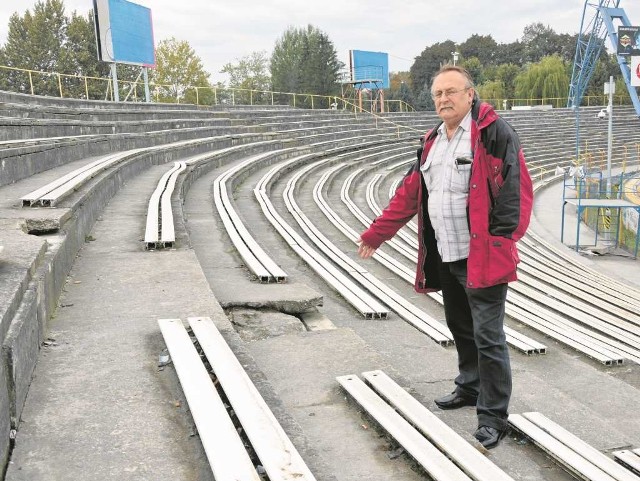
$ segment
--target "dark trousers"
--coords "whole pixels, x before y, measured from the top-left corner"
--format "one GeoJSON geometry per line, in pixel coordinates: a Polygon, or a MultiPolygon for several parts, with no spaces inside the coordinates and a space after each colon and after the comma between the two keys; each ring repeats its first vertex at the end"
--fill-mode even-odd
{"type": "Polygon", "coordinates": [[[474,289],[466,288],[467,274],[467,259],[440,264],[440,277],[447,324],[454,338],[458,356],[459,374],[455,379],[456,391],[471,396],[477,396],[478,426],[486,425],[499,429],[507,429],[508,408],[512,387],[510,361],[503,326],[507,288],[507,283],[486,288],[474,289]]]}

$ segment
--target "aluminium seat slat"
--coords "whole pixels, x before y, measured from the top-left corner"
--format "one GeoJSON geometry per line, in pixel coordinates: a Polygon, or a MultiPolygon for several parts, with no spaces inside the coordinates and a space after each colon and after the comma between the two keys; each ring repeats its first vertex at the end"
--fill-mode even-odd
{"type": "MultiPolygon", "coordinates": [[[[382,174],[375,174],[369,182],[365,190],[367,203],[371,208],[373,212],[382,212],[374,198],[374,193],[377,185],[382,177],[382,174]]],[[[396,235],[414,249],[418,250],[418,241],[417,236],[412,236],[407,233],[404,229],[400,229],[396,235]]]]}
{"type": "Polygon", "coordinates": [[[175,162],[173,167],[168,171],[163,174],[150,198],[147,211],[146,226],[144,239],[145,245],[149,248],[155,246],[159,240],[159,204],[162,193],[166,187],[167,181],[174,171],[178,170],[180,166],[178,162],[175,162]]]}
{"type": "Polygon", "coordinates": [[[621,285],[613,285],[601,276],[594,276],[589,270],[581,268],[569,262],[565,257],[561,257],[552,252],[546,247],[530,240],[530,234],[526,234],[521,240],[524,253],[528,258],[533,258],[539,262],[544,263],[548,269],[559,273],[559,275],[564,275],[583,283],[591,289],[593,293],[601,292],[613,298],[612,304],[624,303],[632,306],[632,310],[636,311],[640,310],[640,301],[624,293],[629,290],[622,288],[621,285]]]}
{"type": "Polygon", "coordinates": [[[526,285],[528,289],[538,291],[541,296],[552,299],[554,304],[563,304],[569,307],[574,312],[576,317],[587,315],[623,330],[636,335],[640,335],[640,325],[629,322],[629,318],[623,311],[619,314],[609,309],[604,306],[600,307],[590,302],[582,300],[576,295],[572,295],[572,291],[565,291],[555,283],[551,285],[543,282],[523,271],[519,276],[519,284],[526,285]]]}
{"type": "Polygon", "coordinates": [[[261,480],[240,438],[214,385],[181,320],[177,319],[159,319],[158,323],[170,354],[202,443],[216,481],[235,481],[239,480],[256,481],[261,480]]]}
{"type": "Polygon", "coordinates": [[[107,159],[103,162],[81,172],[77,175],[63,184],[43,195],[39,199],[40,204],[44,206],[54,206],[64,198],[73,192],[88,179],[92,178],[101,172],[112,166],[138,154],[145,149],[133,149],[113,156],[107,159]]]}
{"type": "Polygon", "coordinates": [[[372,275],[358,263],[354,261],[331,242],[313,223],[302,211],[297,204],[294,195],[298,180],[302,177],[306,177],[311,170],[317,169],[333,159],[329,158],[312,163],[301,169],[289,180],[283,194],[285,202],[291,213],[298,223],[315,245],[344,270],[352,275],[354,279],[409,323],[431,337],[437,342],[444,345],[451,344],[453,339],[449,329],[409,302],[372,275]]]}
{"type": "Polygon", "coordinates": [[[236,212],[230,198],[227,194],[226,182],[239,172],[245,168],[272,156],[290,151],[290,149],[282,149],[276,151],[268,152],[251,157],[233,168],[228,170],[222,177],[221,190],[225,207],[236,229],[251,251],[254,256],[269,272],[272,278],[277,282],[286,281],[287,275],[261,247],[249,232],[241,218],[236,212]]]}
{"type": "Polygon", "coordinates": [[[608,457],[581,439],[539,412],[526,412],[521,415],[525,418],[583,457],[618,481],[640,481],[640,479],[618,464],[612,459],[608,457]]]}
{"type": "MultiPolygon", "coordinates": [[[[344,166],[338,165],[324,173],[314,187],[314,199],[327,218],[348,238],[357,244],[359,235],[344,222],[330,207],[322,194],[322,189],[329,176],[336,170],[344,166]]],[[[407,310],[399,304],[397,308],[401,311],[399,314],[418,329],[424,332],[432,338],[433,327],[429,327],[429,332],[424,331],[425,325],[430,326],[441,326],[441,324],[430,316],[422,311],[414,310],[407,310]]],[[[391,270],[404,277],[407,282],[412,283],[414,274],[411,270],[380,250],[373,255],[377,259],[391,270]]],[[[444,334],[451,343],[451,334],[447,327],[446,332],[438,328],[438,339],[444,334]]],[[[389,301],[383,298],[383,301],[389,305],[389,301]]],[[[443,340],[436,341],[442,343],[443,340]]]]}
{"type": "Polygon", "coordinates": [[[275,166],[271,169],[259,180],[254,193],[260,200],[260,204],[265,215],[277,231],[311,268],[336,290],[362,314],[367,318],[387,318],[388,310],[366,292],[329,263],[317,260],[323,258],[299,235],[292,228],[277,212],[269,198],[265,189],[269,184],[270,180],[279,170],[300,160],[309,158],[308,154],[303,156],[291,159],[275,166]]]}
{"type": "Polygon", "coordinates": [[[227,193],[226,183],[236,174],[246,167],[278,153],[290,150],[285,148],[283,151],[273,151],[256,155],[249,158],[228,170],[216,178],[214,182],[214,201],[223,223],[235,246],[247,266],[263,283],[272,280],[278,282],[286,281],[287,275],[271,258],[261,247],[249,232],[244,223],[236,212],[227,193]]]}
{"type": "Polygon", "coordinates": [[[190,317],[188,321],[220,384],[260,461],[271,481],[315,481],[315,478],[280,424],[211,319],[207,317],[190,317]]]}
{"type": "Polygon", "coordinates": [[[619,463],[631,470],[631,471],[640,475],[640,454],[637,453],[631,450],[619,450],[612,452],[613,455],[619,463]]]}
{"type": "Polygon", "coordinates": [[[547,306],[553,310],[559,312],[577,322],[590,327],[594,330],[607,334],[614,338],[631,345],[640,345],[640,338],[633,332],[631,332],[618,325],[625,325],[621,322],[614,323],[598,319],[593,316],[588,315],[565,303],[558,301],[551,297],[542,294],[538,291],[518,281],[510,286],[512,291],[532,300],[539,305],[547,306]]]}
{"type": "Polygon", "coordinates": [[[98,166],[120,156],[124,153],[118,153],[116,154],[112,154],[101,157],[94,161],[70,172],[51,182],[25,195],[21,199],[23,205],[31,205],[37,202],[42,197],[74,179],[85,172],[93,169],[98,166]]]}
{"type": "Polygon", "coordinates": [[[246,244],[244,240],[236,230],[232,220],[227,211],[223,202],[220,192],[220,185],[214,182],[214,204],[229,236],[235,248],[249,269],[263,282],[268,282],[271,277],[271,273],[265,267],[255,256],[251,250],[246,244]]]}
{"type": "MultiPolygon", "coordinates": [[[[361,169],[357,169],[346,178],[341,189],[341,199],[349,209],[353,213],[355,217],[359,219],[362,224],[367,227],[372,223],[373,219],[368,217],[359,209],[355,205],[350,199],[348,193],[355,177],[365,170],[361,169]]],[[[398,238],[392,238],[386,242],[402,255],[413,262],[417,262],[417,251],[398,238]]]]}
{"type": "Polygon", "coordinates": [[[520,270],[545,282],[550,283],[562,288],[563,291],[570,292],[576,296],[587,302],[602,304],[606,302],[606,309],[607,311],[636,324],[640,324],[640,315],[637,314],[638,310],[638,306],[616,297],[610,295],[607,291],[592,283],[585,283],[583,279],[576,279],[566,273],[563,274],[539,262],[531,255],[531,251],[524,246],[521,246],[525,248],[519,250],[522,261],[519,265],[520,270]]]}
{"type": "Polygon", "coordinates": [[[162,194],[161,199],[161,242],[167,245],[175,243],[175,230],[171,200],[177,179],[182,172],[186,169],[186,164],[183,160],[182,162],[177,162],[178,168],[172,172],[167,181],[166,188],[162,194]]]}
{"type": "Polygon", "coordinates": [[[530,231],[523,237],[529,242],[544,246],[545,250],[563,259],[566,263],[574,266],[582,276],[588,276],[597,282],[609,285],[614,291],[623,292],[628,296],[632,297],[634,301],[640,303],[640,290],[634,287],[619,281],[613,278],[606,276],[583,263],[578,262],[576,259],[569,255],[565,255],[558,249],[539,236],[535,231],[530,231]]]}
{"type": "Polygon", "coordinates": [[[64,176],[21,198],[23,205],[28,202],[32,205],[38,202],[43,205],[48,205],[52,206],[64,197],[68,195],[86,180],[94,176],[99,172],[114,164],[118,163],[128,157],[144,152],[155,152],[159,150],[163,150],[182,147],[189,144],[196,145],[210,141],[213,139],[222,139],[230,136],[219,136],[217,137],[211,137],[178,141],[172,143],[155,145],[148,147],[132,149],[105,156],[98,159],[64,176]]]}
{"type": "Polygon", "coordinates": [[[513,291],[508,291],[507,298],[513,300],[507,306],[507,313],[521,322],[603,363],[607,365],[622,364],[624,359],[630,357],[610,343],[611,340],[604,337],[600,337],[585,327],[563,318],[559,315],[521,297],[513,291]]]}
{"type": "MultiPolygon", "coordinates": [[[[348,239],[357,244],[359,239],[359,233],[350,227],[329,205],[322,193],[325,183],[335,170],[341,169],[343,165],[337,165],[332,168],[324,172],[320,180],[315,184],[313,193],[314,200],[324,214],[348,239]]],[[[414,274],[413,270],[385,253],[382,249],[378,249],[373,257],[378,259],[388,267],[409,282],[413,282],[414,274]]]]}
{"type": "Polygon", "coordinates": [[[506,473],[492,462],[482,453],[458,434],[406,391],[381,370],[362,372],[363,379],[384,399],[427,438],[432,443],[450,458],[469,476],[476,481],[513,481],[513,478],[506,473]]]}
{"type": "Polygon", "coordinates": [[[511,414],[508,419],[510,425],[530,438],[534,443],[571,473],[577,477],[586,481],[617,481],[613,477],[604,472],[600,469],[568,447],[557,440],[523,416],[518,414],[511,414]]]}
{"type": "Polygon", "coordinates": [[[469,477],[426,439],[409,423],[384,401],[356,375],[337,376],[338,382],[362,408],[370,414],[382,428],[386,431],[411,455],[414,460],[420,464],[432,479],[436,481],[471,481],[469,477]]]}

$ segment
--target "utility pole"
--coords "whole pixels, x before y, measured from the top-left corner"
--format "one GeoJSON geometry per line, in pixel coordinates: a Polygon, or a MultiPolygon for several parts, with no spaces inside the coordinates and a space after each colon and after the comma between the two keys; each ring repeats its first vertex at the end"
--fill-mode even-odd
{"type": "Polygon", "coordinates": [[[610,76],[609,82],[605,84],[605,94],[608,94],[608,140],[607,163],[607,188],[606,192],[607,198],[611,198],[611,181],[612,143],[613,119],[613,95],[615,92],[615,84],[612,76],[610,76]]]}

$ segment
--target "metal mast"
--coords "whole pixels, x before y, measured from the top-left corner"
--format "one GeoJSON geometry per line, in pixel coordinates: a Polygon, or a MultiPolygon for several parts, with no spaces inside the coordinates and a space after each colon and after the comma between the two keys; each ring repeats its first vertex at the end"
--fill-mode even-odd
{"type": "Polygon", "coordinates": [[[584,5],[580,32],[578,37],[567,107],[579,107],[583,96],[595,69],[596,63],[604,46],[607,29],[604,24],[601,8],[615,8],[619,6],[620,0],[601,0],[597,2],[586,0],[584,5]]]}

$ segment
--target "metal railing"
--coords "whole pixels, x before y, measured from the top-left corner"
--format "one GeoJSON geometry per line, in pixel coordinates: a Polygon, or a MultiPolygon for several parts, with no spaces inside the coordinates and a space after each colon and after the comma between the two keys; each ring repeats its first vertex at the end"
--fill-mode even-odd
{"type": "MultiPolygon", "coordinates": [[[[155,103],[186,103],[198,105],[288,105],[294,107],[314,109],[352,109],[340,96],[273,91],[260,89],[237,88],[214,86],[179,86],[149,82],[151,94],[155,103]]],[[[11,91],[36,95],[46,95],[67,98],[102,100],[114,100],[112,78],[66,74],[55,72],[48,72],[4,66],[0,65],[0,86],[11,91]],[[13,82],[2,82],[13,73],[13,82]]],[[[124,96],[130,97],[135,101],[144,101],[144,83],[140,80],[135,81],[118,79],[119,87],[124,96]]],[[[385,111],[402,112],[416,111],[412,106],[401,100],[385,100],[385,111]]]]}

